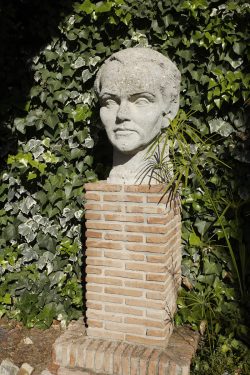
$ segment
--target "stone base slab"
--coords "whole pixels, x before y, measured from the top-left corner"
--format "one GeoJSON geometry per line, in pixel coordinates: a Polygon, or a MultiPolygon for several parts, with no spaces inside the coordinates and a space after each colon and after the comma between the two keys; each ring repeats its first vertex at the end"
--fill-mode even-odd
{"type": "Polygon", "coordinates": [[[140,345],[130,344],[118,341],[111,341],[107,339],[88,338],[86,335],[83,320],[71,323],[65,333],[56,340],[53,349],[53,354],[54,368],[58,368],[57,375],[143,375],[188,375],[190,372],[190,364],[197,348],[198,340],[199,335],[186,327],[175,328],[168,345],[166,349],[157,348],[140,345]]]}

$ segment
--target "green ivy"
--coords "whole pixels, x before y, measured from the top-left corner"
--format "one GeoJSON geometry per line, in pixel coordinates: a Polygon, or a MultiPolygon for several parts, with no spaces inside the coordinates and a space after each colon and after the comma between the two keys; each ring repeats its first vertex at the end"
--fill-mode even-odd
{"type": "MultiPolygon", "coordinates": [[[[219,222],[206,192],[191,172],[187,177],[189,183],[182,192],[183,218],[183,284],[176,321],[180,323],[187,322],[198,329],[202,320],[210,321],[203,309],[204,304],[218,314],[211,326],[223,330],[220,318],[232,301],[237,305],[239,297],[237,277],[225,236],[229,238],[237,264],[242,287],[242,296],[247,296],[247,282],[249,278],[249,220],[250,172],[249,129],[247,129],[246,114],[249,102],[249,82],[247,44],[249,36],[247,27],[250,7],[246,1],[197,0],[193,1],[165,0],[112,0],[96,1],[87,0],[74,3],[71,13],[58,25],[57,31],[40,51],[31,58],[33,82],[25,101],[17,110],[10,99],[7,110],[5,97],[1,106],[6,127],[12,132],[12,139],[18,139],[17,150],[6,143],[2,165],[0,193],[0,222],[2,227],[0,262],[0,313],[19,319],[29,326],[48,327],[55,318],[66,322],[81,315],[83,309],[82,294],[82,268],[83,240],[82,232],[84,183],[105,177],[110,165],[103,131],[99,121],[97,100],[93,90],[95,75],[103,61],[115,51],[136,45],[152,47],[174,60],[182,74],[181,109],[187,113],[192,110],[190,121],[201,137],[210,137],[211,141],[197,162],[202,170],[205,183],[218,210],[219,222]],[[206,162],[205,156],[210,153],[230,167],[206,162]],[[200,301],[195,309],[190,309],[190,297],[200,301]]],[[[196,145],[189,139],[191,154],[195,155],[196,145]]]]}

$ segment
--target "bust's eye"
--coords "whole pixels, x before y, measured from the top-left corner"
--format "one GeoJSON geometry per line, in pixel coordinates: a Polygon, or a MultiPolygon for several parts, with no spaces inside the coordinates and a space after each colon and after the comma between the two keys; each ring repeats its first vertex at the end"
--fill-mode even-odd
{"type": "Polygon", "coordinates": [[[136,105],[146,105],[150,103],[150,100],[148,98],[144,97],[139,97],[135,99],[134,102],[136,105]]]}
{"type": "Polygon", "coordinates": [[[105,97],[101,98],[101,106],[104,107],[111,107],[115,105],[117,105],[117,100],[115,98],[111,97],[105,97]]]}

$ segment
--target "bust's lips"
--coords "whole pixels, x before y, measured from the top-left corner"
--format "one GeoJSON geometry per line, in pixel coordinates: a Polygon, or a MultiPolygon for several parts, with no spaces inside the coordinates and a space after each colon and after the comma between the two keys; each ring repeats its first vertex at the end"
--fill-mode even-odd
{"type": "Polygon", "coordinates": [[[123,129],[121,130],[116,130],[115,133],[117,135],[123,135],[121,136],[129,135],[135,133],[135,131],[133,130],[127,129],[123,129]]]}
{"type": "Polygon", "coordinates": [[[123,127],[118,127],[114,129],[114,133],[117,135],[126,136],[124,135],[129,135],[134,133],[138,133],[136,129],[135,128],[123,127]]]}

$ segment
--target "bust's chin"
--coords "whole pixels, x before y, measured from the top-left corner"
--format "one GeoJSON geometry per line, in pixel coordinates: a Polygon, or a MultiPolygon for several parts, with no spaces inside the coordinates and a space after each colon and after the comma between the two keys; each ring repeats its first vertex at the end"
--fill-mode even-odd
{"type": "Polygon", "coordinates": [[[132,157],[137,154],[137,153],[147,147],[145,146],[141,146],[136,148],[131,146],[132,145],[119,145],[115,144],[114,146],[113,144],[114,149],[118,152],[116,153],[124,154],[124,155],[132,157]]]}
{"type": "Polygon", "coordinates": [[[133,157],[131,156],[133,156],[141,150],[142,150],[147,146],[141,145],[136,144],[138,143],[130,143],[125,140],[124,141],[118,140],[120,141],[111,142],[113,146],[114,149],[119,153],[133,157]]]}

